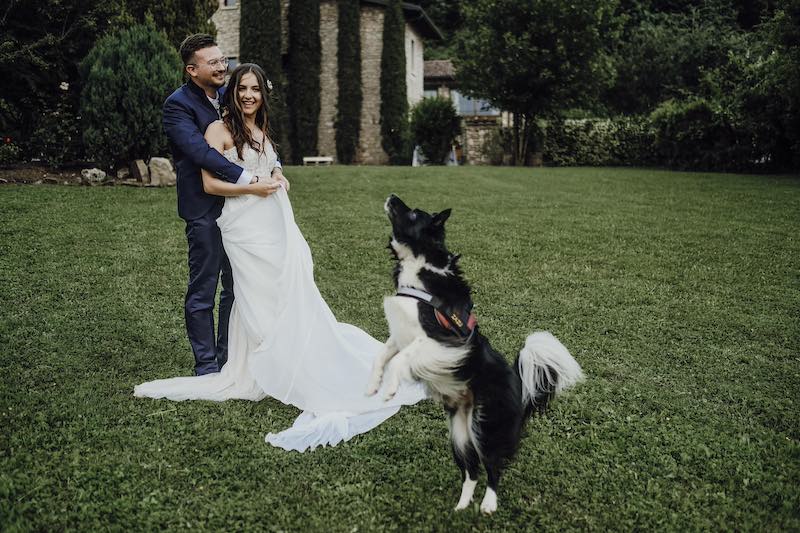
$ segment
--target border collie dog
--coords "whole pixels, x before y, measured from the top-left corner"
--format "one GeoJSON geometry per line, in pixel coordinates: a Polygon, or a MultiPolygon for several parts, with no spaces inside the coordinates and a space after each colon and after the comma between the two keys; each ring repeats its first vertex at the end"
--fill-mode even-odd
{"type": "Polygon", "coordinates": [[[433,398],[442,402],[449,416],[450,437],[454,459],[462,473],[463,486],[456,510],[465,509],[472,501],[481,463],[487,471],[488,485],[479,509],[487,515],[497,510],[497,489],[502,470],[516,452],[523,427],[534,411],[543,412],[555,395],[583,379],[581,368],[563,345],[549,332],[536,332],[528,336],[524,346],[511,367],[479,331],[473,315],[470,290],[457,263],[459,257],[446,249],[444,224],[450,214],[450,209],[433,214],[417,209],[411,209],[397,196],[392,195],[386,200],[385,209],[393,228],[389,247],[395,256],[394,280],[397,294],[384,299],[384,309],[390,332],[382,354],[375,360],[367,393],[374,396],[381,387],[385,399],[393,398],[402,380],[418,380],[423,382],[433,398]]]}

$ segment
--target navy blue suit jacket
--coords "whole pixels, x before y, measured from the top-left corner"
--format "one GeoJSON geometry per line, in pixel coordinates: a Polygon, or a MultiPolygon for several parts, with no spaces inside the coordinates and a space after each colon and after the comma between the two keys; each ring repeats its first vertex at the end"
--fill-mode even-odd
{"type": "Polygon", "coordinates": [[[176,165],[177,179],[178,213],[185,220],[193,220],[203,216],[216,206],[218,213],[224,201],[223,197],[206,194],[203,189],[201,169],[206,169],[225,181],[236,183],[243,171],[241,167],[229,161],[216,150],[210,147],[204,137],[204,133],[209,124],[218,119],[218,114],[202,89],[190,80],[172,93],[166,100],[163,107],[163,127],[168,139],[173,158],[176,165]]]}

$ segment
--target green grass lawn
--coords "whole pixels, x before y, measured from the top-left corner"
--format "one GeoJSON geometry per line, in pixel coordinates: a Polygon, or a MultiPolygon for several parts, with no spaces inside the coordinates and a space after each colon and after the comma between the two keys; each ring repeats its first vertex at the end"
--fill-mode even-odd
{"type": "Polygon", "coordinates": [[[450,457],[444,411],[429,401],[404,409],[382,426],[339,446],[301,455],[264,444],[264,434],[286,428],[299,412],[274,400],[176,403],[133,398],[133,385],[150,379],[191,374],[193,360],[183,326],[186,244],[173,189],[87,188],[60,186],[3,186],[0,190],[0,350],[0,531],[132,529],[399,531],[532,530],[800,530],[800,240],[800,178],[790,177],[681,173],[635,169],[551,169],[330,167],[288,169],[296,218],[314,253],[317,284],[340,321],[356,324],[382,340],[387,335],[381,301],[392,290],[383,201],[391,191],[427,211],[452,207],[448,239],[471,283],[481,329],[510,361],[532,329],[548,329],[563,341],[583,367],[588,379],[531,422],[519,453],[501,482],[498,513],[486,518],[476,510],[486,483],[482,476],[472,509],[452,512],[460,491],[459,474],[450,457]]]}

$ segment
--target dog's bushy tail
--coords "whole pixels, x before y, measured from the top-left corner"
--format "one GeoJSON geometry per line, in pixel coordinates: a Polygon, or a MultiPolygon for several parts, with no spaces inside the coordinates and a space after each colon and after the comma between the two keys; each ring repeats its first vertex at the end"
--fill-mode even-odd
{"type": "Polygon", "coordinates": [[[537,331],[527,337],[525,344],[515,362],[514,369],[522,382],[522,400],[529,414],[534,410],[542,412],[546,409],[551,399],[564,390],[574,385],[583,379],[583,374],[579,364],[570,354],[564,345],[549,332],[537,331]]]}

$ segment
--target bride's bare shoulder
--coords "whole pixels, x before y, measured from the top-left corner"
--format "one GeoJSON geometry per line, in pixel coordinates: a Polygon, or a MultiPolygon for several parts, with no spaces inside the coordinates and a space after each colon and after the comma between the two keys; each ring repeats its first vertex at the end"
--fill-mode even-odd
{"type": "Polygon", "coordinates": [[[221,147],[224,151],[234,146],[233,138],[230,131],[223,121],[218,120],[211,123],[207,128],[205,134],[205,138],[211,147],[221,147]]]}

